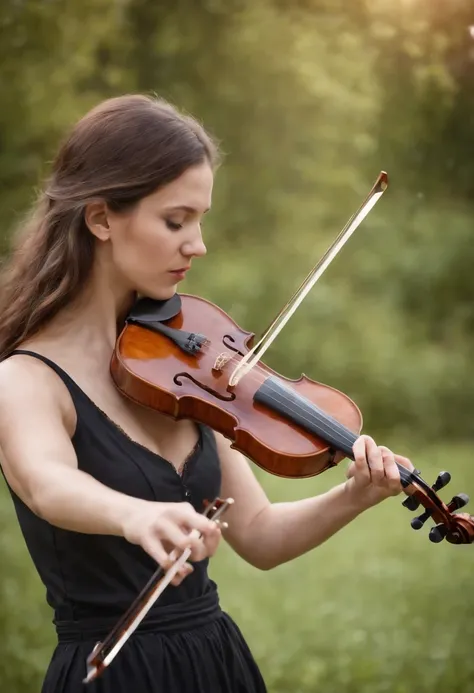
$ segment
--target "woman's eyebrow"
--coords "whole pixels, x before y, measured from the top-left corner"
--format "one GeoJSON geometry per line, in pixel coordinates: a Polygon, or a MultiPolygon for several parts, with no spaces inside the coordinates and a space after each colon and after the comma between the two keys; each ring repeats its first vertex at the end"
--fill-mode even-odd
{"type": "MultiPolygon", "coordinates": [[[[179,205],[175,206],[169,207],[164,210],[168,212],[177,211],[184,211],[188,213],[194,214],[195,213],[199,213],[199,210],[196,209],[192,207],[185,205],[179,205]]],[[[203,213],[207,213],[210,209],[211,208],[207,208],[203,213]]]]}

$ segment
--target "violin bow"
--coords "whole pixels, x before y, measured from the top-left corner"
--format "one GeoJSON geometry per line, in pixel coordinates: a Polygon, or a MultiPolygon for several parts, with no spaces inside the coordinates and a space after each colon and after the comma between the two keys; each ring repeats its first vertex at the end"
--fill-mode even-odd
{"type": "Polygon", "coordinates": [[[381,171],[367,196],[359,208],[348,221],[334,241],[304,280],[293,296],[282,309],[258,341],[239,362],[230,377],[229,382],[230,387],[236,386],[243,376],[247,374],[258,362],[318,280],[381,197],[388,186],[388,173],[381,171]]]}
{"type": "MultiPolygon", "coordinates": [[[[187,548],[180,553],[175,548],[169,556],[174,563],[165,571],[161,566],[156,570],[140,593],[103,641],[97,643],[87,659],[87,674],[82,683],[89,683],[101,675],[145,617],[155,602],[186,562],[191,554],[191,549],[187,548]]],[[[211,503],[207,503],[203,514],[216,523],[221,524],[219,519],[234,502],[231,498],[224,499],[217,498],[211,503]]],[[[196,530],[192,530],[190,537],[199,537],[202,535],[196,530]]]]}

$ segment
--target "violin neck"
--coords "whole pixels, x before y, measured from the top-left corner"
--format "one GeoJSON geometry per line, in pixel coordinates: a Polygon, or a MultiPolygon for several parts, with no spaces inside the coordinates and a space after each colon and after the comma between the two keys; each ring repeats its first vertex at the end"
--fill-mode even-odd
{"type": "MultiPolygon", "coordinates": [[[[255,401],[262,404],[311,434],[325,441],[336,450],[341,451],[348,458],[354,460],[353,446],[358,437],[354,432],[347,428],[306,398],[298,394],[275,376],[269,376],[253,396],[255,401]]],[[[405,487],[416,481],[427,493],[433,493],[431,488],[415,472],[411,473],[396,461],[397,467],[399,471],[402,484],[405,487]]]]}
{"type": "Polygon", "coordinates": [[[358,436],[331,416],[326,413],[309,400],[298,394],[275,376],[269,376],[253,396],[255,401],[262,404],[311,434],[322,439],[330,445],[344,453],[347,458],[354,459],[352,447],[358,436]]]}

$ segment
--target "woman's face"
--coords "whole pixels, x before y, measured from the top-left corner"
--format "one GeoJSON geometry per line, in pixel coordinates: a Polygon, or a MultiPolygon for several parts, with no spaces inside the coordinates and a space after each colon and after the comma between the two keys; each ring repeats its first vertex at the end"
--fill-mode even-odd
{"type": "Polygon", "coordinates": [[[176,293],[178,282],[182,280],[189,269],[194,258],[204,255],[206,251],[201,232],[201,221],[204,214],[210,209],[213,184],[213,171],[207,162],[188,169],[177,179],[143,199],[131,211],[116,213],[107,210],[107,224],[109,229],[107,260],[110,269],[121,287],[155,299],[162,300],[169,298],[176,293]]]}

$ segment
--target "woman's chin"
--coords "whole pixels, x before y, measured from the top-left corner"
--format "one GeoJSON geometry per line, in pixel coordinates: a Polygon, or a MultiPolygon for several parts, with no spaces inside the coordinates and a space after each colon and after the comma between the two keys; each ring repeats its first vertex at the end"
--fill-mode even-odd
{"type": "Polygon", "coordinates": [[[162,301],[167,300],[173,297],[177,291],[177,284],[166,287],[162,287],[150,289],[146,294],[139,293],[140,296],[145,296],[152,299],[162,301]]]}

